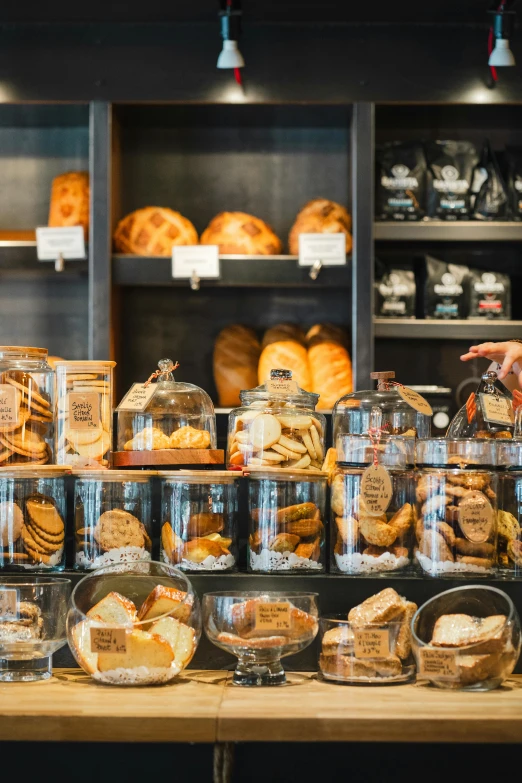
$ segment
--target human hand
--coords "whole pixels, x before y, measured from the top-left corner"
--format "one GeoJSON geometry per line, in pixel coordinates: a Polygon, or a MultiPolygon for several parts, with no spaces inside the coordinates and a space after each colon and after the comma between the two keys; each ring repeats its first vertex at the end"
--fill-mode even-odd
{"type": "Polygon", "coordinates": [[[470,347],[469,352],[460,357],[462,361],[468,361],[472,359],[485,358],[502,364],[501,368],[498,374],[499,380],[504,380],[508,374],[512,369],[518,377],[518,382],[522,387],[522,344],[517,342],[509,341],[495,343],[491,341],[470,347]]]}

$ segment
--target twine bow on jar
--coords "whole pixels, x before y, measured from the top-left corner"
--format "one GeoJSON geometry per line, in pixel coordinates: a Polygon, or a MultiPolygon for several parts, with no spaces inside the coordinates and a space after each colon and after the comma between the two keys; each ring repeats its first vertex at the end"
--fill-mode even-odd
{"type": "Polygon", "coordinates": [[[168,376],[172,375],[172,374],[179,366],[179,362],[176,361],[175,363],[170,359],[163,359],[158,362],[159,369],[152,373],[144,384],[146,388],[154,379],[158,379],[160,375],[161,376],[167,376],[167,377],[160,379],[163,380],[172,380],[168,376]]]}

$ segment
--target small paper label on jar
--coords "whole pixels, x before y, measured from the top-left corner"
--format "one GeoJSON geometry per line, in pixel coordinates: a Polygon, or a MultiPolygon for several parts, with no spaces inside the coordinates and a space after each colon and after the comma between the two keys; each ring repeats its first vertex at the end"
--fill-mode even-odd
{"type": "Polygon", "coordinates": [[[361,480],[360,493],[364,505],[364,509],[370,516],[380,516],[388,509],[393,495],[393,490],[391,478],[386,468],[381,465],[372,465],[363,472],[361,480]]]}
{"type": "Polygon", "coordinates": [[[97,429],[101,427],[100,418],[100,395],[95,392],[88,392],[84,393],[78,392],[68,392],[68,411],[69,415],[68,428],[72,430],[80,430],[97,429]]]}
{"type": "Polygon", "coordinates": [[[493,530],[495,519],[494,511],[488,499],[480,491],[470,491],[469,495],[462,499],[458,507],[459,525],[466,538],[473,543],[486,543],[490,537],[493,530]]]}
{"type": "Polygon", "coordinates": [[[99,627],[92,627],[90,630],[90,644],[92,653],[106,653],[121,654],[126,653],[127,649],[126,639],[127,629],[123,628],[99,627]]]}
{"type": "Polygon", "coordinates": [[[424,647],[419,650],[419,675],[429,678],[446,679],[457,679],[459,674],[456,651],[452,650],[438,649],[424,647]]]}
{"type": "Polygon", "coordinates": [[[266,380],[266,390],[270,393],[289,394],[298,393],[298,386],[296,381],[289,378],[273,377],[266,380]]]}
{"type": "Polygon", "coordinates": [[[15,387],[9,384],[0,384],[0,427],[16,425],[19,421],[20,401],[21,396],[15,387]]]}
{"type": "Polygon", "coordinates": [[[139,412],[144,411],[153,396],[157,390],[156,384],[134,383],[131,388],[124,397],[117,408],[118,411],[135,411],[139,412]]]}
{"type": "Polygon", "coordinates": [[[291,630],[291,625],[290,604],[286,602],[274,602],[270,603],[257,603],[255,609],[255,630],[272,631],[291,630]]]}
{"type": "Polygon", "coordinates": [[[354,651],[355,657],[360,659],[373,658],[384,658],[388,657],[390,653],[389,632],[387,629],[354,629],[354,651]]]}
{"type": "Polygon", "coordinates": [[[413,409],[422,414],[432,416],[433,412],[432,408],[424,397],[411,389],[400,385],[396,387],[399,394],[405,402],[407,402],[413,409]]]}
{"type": "Polygon", "coordinates": [[[513,426],[514,422],[514,415],[511,402],[506,397],[489,394],[479,394],[484,420],[488,422],[513,426]]]}
{"type": "Polygon", "coordinates": [[[14,588],[0,588],[0,621],[14,621],[19,619],[18,589],[14,588]]]}

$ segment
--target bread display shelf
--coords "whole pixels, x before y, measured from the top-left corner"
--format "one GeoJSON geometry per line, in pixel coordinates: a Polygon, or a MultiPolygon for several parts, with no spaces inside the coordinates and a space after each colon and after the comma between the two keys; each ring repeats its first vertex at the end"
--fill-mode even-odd
{"type": "Polygon", "coordinates": [[[430,742],[517,743],[522,741],[522,676],[511,677],[503,688],[488,694],[441,691],[422,684],[397,686],[353,687],[324,683],[311,673],[288,674],[289,686],[280,688],[236,688],[231,683],[232,673],[224,671],[186,671],[172,683],[161,687],[111,688],[97,684],[79,670],[56,669],[51,680],[32,683],[9,683],[1,686],[0,715],[0,740],[34,741],[127,742],[321,742],[430,742]]]}
{"type": "Polygon", "coordinates": [[[118,451],[112,453],[114,467],[146,467],[175,465],[176,466],[203,465],[224,465],[224,451],[217,449],[158,449],[149,451],[118,451]]]}
{"type": "Polygon", "coordinates": [[[39,262],[37,258],[35,241],[28,239],[8,239],[4,236],[13,232],[0,232],[0,272],[8,274],[10,280],[38,276],[51,276],[58,280],[73,276],[86,276],[88,272],[88,260],[69,260],[65,262],[64,271],[57,273],[53,262],[39,262]]]}
{"type": "Polygon", "coordinates": [[[419,339],[464,340],[476,341],[485,340],[508,340],[522,333],[522,321],[492,320],[452,320],[442,321],[438,320],[374,318],[374,333],[376,338],[387,339],[419,339]]]}

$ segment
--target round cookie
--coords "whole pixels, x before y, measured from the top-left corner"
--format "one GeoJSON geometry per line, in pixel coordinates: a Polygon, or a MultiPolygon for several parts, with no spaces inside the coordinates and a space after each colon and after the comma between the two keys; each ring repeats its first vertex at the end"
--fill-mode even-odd
{"type": "Polygon", "coordinates": [[[41,548],[43,550],[47,552],[52,552],[56,551],[62,547],[64,539],[64,534],[60,537],[55,538],[54,540],[50,540],[50,538],[41,536],[36,528],[29,525],[26,526],[28,532],[33,539],[41,548]]]}
{"type": "Polygon", "coordinates": [[[141,522],[134,516],[128,512],[120,509],[112,509],[114,510],[104,512],[100,517],[94,531],[94,538],[105,551],[115,548],[130,546],[144,547],[145,542],[144,536],[141,528],[141,522]]]}
{"type": "Polygon", "coordinates": [[[11,543],[16,542],[20,537],[24,520],[22,511],[16,502],[5,501],[0,503],[0,546],[6,547],[11,543]]]}
{"type": "Polygon", "coordinates": [[[30,386],[25,385],[11,378],[7,377],[6,382],[10,384],[16,388],[25,396],[29,399],[31,405],[33,402],[46,408],[50,408],[50,402],[43,397],[37,392],[33,390],[30,386]]]}
{"type": "Polygon", "coordinates": [[[53,501],[46,497],[32,497],[27,499],[26,504],[26,511],[31,521],[32,526],[52,536],[57,536],[63,533],[65,527],[62,519],[53,501]]]}

